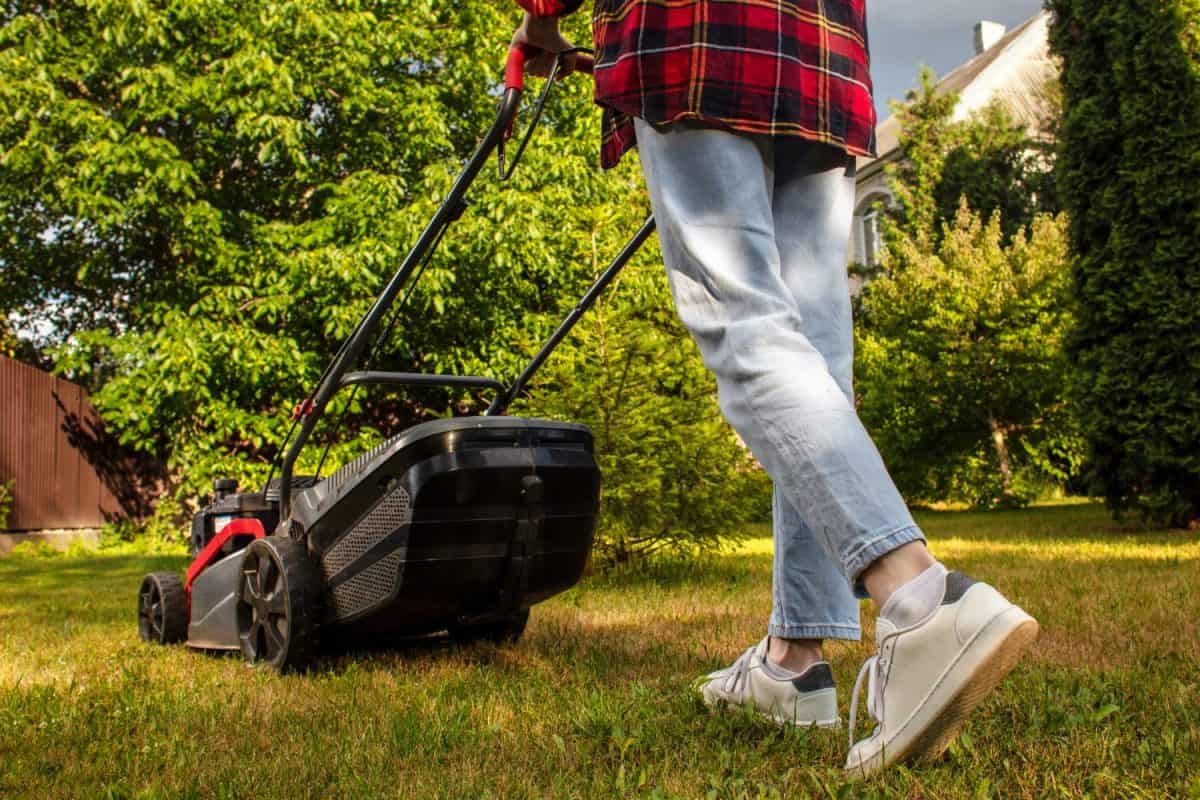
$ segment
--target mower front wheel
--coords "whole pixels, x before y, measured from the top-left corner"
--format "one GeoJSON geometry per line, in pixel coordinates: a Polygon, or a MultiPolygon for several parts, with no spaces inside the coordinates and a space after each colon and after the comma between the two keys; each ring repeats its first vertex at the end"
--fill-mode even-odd
{"type": "Polygon", "coordinates": [[[247,547],[242,562],[236,613],[241,651],[248,662],[270,666],[280,672],[303,671],[319,651],[318,626],[319,622],[320,578],[302,543],[279,535],[256,539],[247,547]]]}
{"type": "Polygon", "coordinates": [[[187,599],[183,581],[174,572],[155,572],[145,576],[139,590],[138,607],[139,634],[142,641],[164,644],[173,644],[184,640],[187,636],[188,616],[187,599]]]}

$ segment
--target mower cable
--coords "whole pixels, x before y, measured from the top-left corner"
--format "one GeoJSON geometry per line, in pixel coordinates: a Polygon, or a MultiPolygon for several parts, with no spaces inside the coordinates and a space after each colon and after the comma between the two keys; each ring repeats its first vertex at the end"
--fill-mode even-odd
{"type": "Polygon", "coordinates": [[[593,55],[593,50],[583,47],[573,47],[559,52],[552,68],[533,110],[531,118],[506,169],[506,139],[502,138],[497,145],[498,178],[502,182],[507,182],[515,171],[537,127],[556,81],[564,57],[575,54],[593,55]]]}

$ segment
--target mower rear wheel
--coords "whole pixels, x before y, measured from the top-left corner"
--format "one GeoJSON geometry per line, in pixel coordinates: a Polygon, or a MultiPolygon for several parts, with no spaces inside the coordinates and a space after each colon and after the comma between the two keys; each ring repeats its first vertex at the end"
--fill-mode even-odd
{"type": "Polygon", "coordinates": [[[500,645],[507,645],[516,643],[524,633],[529,619],[530,613],[529,609],[522,609],[499,621],[480,624],[453,626],[447,631],[454,641],[466,643],[478,641],[488,641],[500,645]]]}
{"type": "Polygon", "coordinates": [[[267,665],[281,672],[303,671],[319,651],[318,625],[321,586],[318,572],[309,558],[303,543],[278,535],[255,540],[247,547],[242,562],[236,613],[241,651],[248,662],[267,665]]]}
{"type": "Polygon", "coordinates": [[[138,612],[139,634],[142,641],[164,644],[173,644],[184,640],[187,636],[188,620],[187,596],[182,579],[174,572],[155,572],[145,576],[139,590],[138,601],[138,612]]]}

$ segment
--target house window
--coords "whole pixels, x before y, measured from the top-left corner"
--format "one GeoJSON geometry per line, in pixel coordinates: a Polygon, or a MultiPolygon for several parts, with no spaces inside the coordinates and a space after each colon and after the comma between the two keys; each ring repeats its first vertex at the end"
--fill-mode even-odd
{"type": "Polygon", "coordinates": [[[863,240],[863,259],[866,266],[874,267],[878,265],[880,260],[881,246],[879,223],[879,211],[877,207],[872,207],[862,218],[863,240]]]}
{"type": "Polygon", "coordinates": [[[874,193],[860,203],[854,218],[854,256],[857,263],[871,268],[879,266],[883,245],[880,222],[881,211],[889,202],[891,198],[885,193],[874,193]]]}

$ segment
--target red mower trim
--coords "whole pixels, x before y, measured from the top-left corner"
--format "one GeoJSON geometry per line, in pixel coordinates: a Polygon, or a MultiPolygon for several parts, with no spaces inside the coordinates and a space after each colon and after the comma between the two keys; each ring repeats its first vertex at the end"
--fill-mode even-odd
{"type": "Polygon", "coordinates": [[[238,518],[227,523],[196,557],[188,568],[186,574],[185,589],[190,610],[190,596],[193,582],[212,562],[216,560],[223,545],[232,538],[240,536],[248,536],[256,539],[265,537],[265,533],[262,523],[256,518],[238,518]]]}

